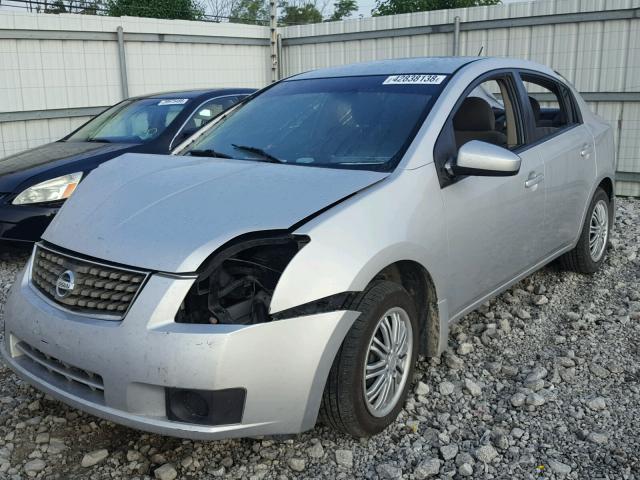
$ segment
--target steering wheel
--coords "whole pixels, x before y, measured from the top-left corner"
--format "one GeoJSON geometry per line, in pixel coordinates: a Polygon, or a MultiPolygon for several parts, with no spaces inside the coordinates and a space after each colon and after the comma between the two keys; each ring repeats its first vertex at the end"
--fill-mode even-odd
{"type": "Polygon", "coordinates": [[[157,134],[158,130],[156,127],[151,127],[153,128],[148,128],[146,131],[139,135],[137,136],[142,140],[146,140],[150,138],[151,138],[157,134]]]}

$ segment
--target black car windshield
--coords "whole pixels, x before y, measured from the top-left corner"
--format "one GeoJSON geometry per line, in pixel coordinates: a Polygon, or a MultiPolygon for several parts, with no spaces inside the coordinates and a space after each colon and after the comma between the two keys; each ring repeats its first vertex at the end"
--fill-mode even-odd
{"type": "Polygon", "coordinates": [[[119,143],[146,143],[153,140],[163,133],[185,107],[188,102],[187,98],[145,98],[124,101],[108,109],[97,116],[70,136],[66,141],[77,142],[85,142],[89,141],[119,143]]]}
{"type": "Polygon", "coordinates": [[[225,117],[188,147],[192,155],[287,163],[297,165],[378,170],[390,170],[395,166],[413,138],[444,85],[445,76],[427,75],[389,75],[294,80],[284,81],[261,93],[234,112],[225,117]]]}

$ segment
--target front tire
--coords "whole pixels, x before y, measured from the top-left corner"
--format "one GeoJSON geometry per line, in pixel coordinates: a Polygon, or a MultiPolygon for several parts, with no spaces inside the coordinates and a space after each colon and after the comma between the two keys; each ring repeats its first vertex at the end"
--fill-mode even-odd
{"type": "Polygon", "coordinates": [[[334,360],[324,391],[320,415],[324,424],[357,437],[369,436],[379,433],[394,421],[402,408],[411,384],[418,351],[418,328],[416,307],[411,297],[403,287],[393,282],[382,280],[373,282],[359,297],[349,309],[362,312],[348,333],[334,360]]]}
{"type": "Polygon", "coordinates": [[[595,273],[605,260],[612,223],[611,203],[608,195],[602,188],[598,188],[594,194],[582,227],[582,231],[578,242],[574,249],[560,257],[560,261],[563,268],[580,273],[595,273]]]}

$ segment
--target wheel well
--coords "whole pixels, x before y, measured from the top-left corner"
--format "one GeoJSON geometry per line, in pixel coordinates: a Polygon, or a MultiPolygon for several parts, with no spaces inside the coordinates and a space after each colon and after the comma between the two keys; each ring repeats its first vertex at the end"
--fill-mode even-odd
{"type": "Polygon", "coordinates": [[[428,356],[437,356],[438,348],[440,324],[437,306],[437,296],[434,283],[428,271],[421,265],[414,261],[404,260],[392,264],[386,267],[375,276],[374,280],[382,279],[395,282],[403,286],[414,300],[419,316],[419,353],[428,356]]]}
{"type": "Polygon", "coordinates": [[[610,200],[613,200],[613,192],[614,192],[612,180],[607,177],[602,180],[598,186],[604,190],[607,194],[610,200]]]}

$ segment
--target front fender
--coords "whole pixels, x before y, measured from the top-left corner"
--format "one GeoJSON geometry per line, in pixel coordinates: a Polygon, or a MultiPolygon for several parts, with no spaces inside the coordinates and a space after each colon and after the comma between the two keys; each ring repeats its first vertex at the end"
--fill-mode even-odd
{"type": "Polygon", "coordinates": [[[426,268],[433,280],[439,302],[446,299],[446,265],[448,256],[445,224],[440,190],[433,163],[417,169],[398,171],[390,178],[364,191],[324,213],[298,229],[295,233],[307,235],[312,240],[290,262],[280,278],[272,298],[270,309],[272,314],[342,292],[353,291],[362,291],[379,272],[389,265],[402,260],[412,260],[426,268]]]}

